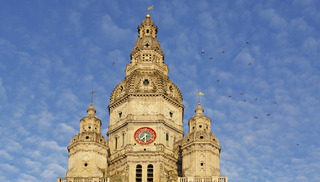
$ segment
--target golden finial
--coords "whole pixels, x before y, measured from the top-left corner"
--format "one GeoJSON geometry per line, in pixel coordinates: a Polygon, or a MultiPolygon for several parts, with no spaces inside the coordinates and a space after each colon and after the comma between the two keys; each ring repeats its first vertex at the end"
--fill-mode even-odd
{"type": "Polygon", "coordinates": [[[150,15],[148,14],[147,13],[146,18],[150,18],[150,15]]]}

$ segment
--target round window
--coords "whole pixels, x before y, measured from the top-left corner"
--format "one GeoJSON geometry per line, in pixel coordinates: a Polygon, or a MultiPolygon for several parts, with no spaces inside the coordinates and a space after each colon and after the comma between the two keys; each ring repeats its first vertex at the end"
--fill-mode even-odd
{"type": "Polygon", "coordinates": [[[148,85],[149,83],[149,82],[146,78],[143,83],[144,85],[148,85]]]}

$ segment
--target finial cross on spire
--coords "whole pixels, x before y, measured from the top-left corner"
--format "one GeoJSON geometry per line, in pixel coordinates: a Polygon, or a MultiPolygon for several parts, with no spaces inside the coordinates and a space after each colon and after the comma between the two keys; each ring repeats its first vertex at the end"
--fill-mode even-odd
{"type": "Polygon", "coordinates": [[[93,104],[93,94],[97,92],[95,91],[93,91],[89,94],[91,94],[91,104],[93,104]]]}

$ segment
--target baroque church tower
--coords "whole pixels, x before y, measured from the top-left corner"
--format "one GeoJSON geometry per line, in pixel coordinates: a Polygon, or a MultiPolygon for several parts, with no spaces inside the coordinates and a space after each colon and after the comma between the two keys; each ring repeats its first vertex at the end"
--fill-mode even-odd
{"type": "Polygon", "coordinates": [[[168,77],[169,68],[164,62],[164,54],[157,39],[157,33],[158,29],[148,14],[138,27],[138,38],[130,55],[131,60],[125,71],[126,77],[114,89],[110,98],[110,103],[108,107],[110,118],[107,136],[108,142],[101,134],[101,121],[95,115],[95,110],[92,103],[88,110],[88,115],[80,120],[80,132],[72,139],[68,148],[69,154],[69,164],[66,178],[58,178],[56,182],[76,182],[80,181],[93,182],[189,182],[193,181],[218,182],[228,182],[228,177],[221,177],[219,164],[221,148],[217,139],[211,131],[211,120],[203,114],[204,111],[199,103],[195,111],[196,115],[189,120],[189,131],[184,139],[183,122],[184,106],[180,90],[168,77]]]}
{"type": "Polygon", "coordinates": [[[126,78],[118,84],[111,95],[109,108],[110,118],[110,123],[108,133],[110,151],[109,164],[109,173],[111,180],[126,179],[125,181],[143,181],[141,182],[153,181],[157,182],[166,181],[169,177],[174,178],[178,177],[177,157],[174,152],[174,142],[183,139],[184,134],[183,129],[183,113],[184,107],[182,103],[182,96],[177,86],[168,78],[168,67],[164,62],[164,54],[157,39],[157,27],[147,14],[146,18],[138,28],[139,38],[136,42],[132,52],[130,64],[126,68],[126,78]]]}
{"type": "Polygon", "coordinates": [[[89,113],[84,118],[80,120],[80,132],[74,136],[70,143],[68,147],[69,155],[69,165],[66,177],[91,177],[105,177],[107,170],[107,143],[106,139],[102,136],[101,131],[101,120],[95,116],[96,111],[93,106],[92,103],[87,112],[89,113]]]}
{"type": "Polygon", "coordinates": [[[189,132],[183,140],[181,148],[182,152],[182,167],[184,176],[191,177],[210,176],[215,179],[218,179],[220,176],[220,169],[219,165],[220,153],[221,148],[219,145],[218,139],[215,136],[211,131],[211,120],[203,114],[204,111],[199,102],[198,106],[195,111],[196,115],[189,119],[189,132]]]}

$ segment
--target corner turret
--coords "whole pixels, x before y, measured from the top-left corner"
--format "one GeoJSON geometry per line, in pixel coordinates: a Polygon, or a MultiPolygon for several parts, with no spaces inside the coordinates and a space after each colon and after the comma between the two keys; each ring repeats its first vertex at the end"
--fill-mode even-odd
{"type": "Polygon", "coordinates": [[[193,177],[202,176],[213,177],[217,179],[220,177],[220,169],[219,164],[220,152],[221,148],[219,144],[218,140],[215,136],[211,131],[211,120],[203,114],[204,110],[199,103],[195,111],[196,114],[189,120],[189,132],[183,140],[181,148],[182,152],[182,172],[183,176],[188,177],[193,177]]]}
{"type": "Polygon", "coordinates": [[[94,108],[92,103],[87,111],[88,115],[80,120],[80,132],[74,136],[70,143],[68,147],[69,155],[69,163],[68,170],[66,176],[71,178],[80,177],[106,177],[107,173],[107,161],[108,151],[107,142],[105,138],[101,134],[101,120],[97,118],[95,114],[96,110],[94,108]]]}

